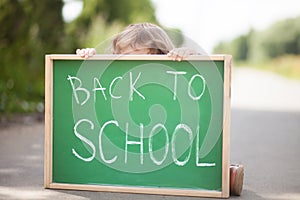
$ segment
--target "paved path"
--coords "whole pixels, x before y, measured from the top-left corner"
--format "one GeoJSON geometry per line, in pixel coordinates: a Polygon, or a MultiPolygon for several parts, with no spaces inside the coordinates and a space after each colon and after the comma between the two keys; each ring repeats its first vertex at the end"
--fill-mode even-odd
{"type": "Polygon", "coordinates": [[[290,80],[275,74],[268,72],[264,71],[260,71],[250,68],[235,68],[232,79],[232,104],[233,108],[249,109],[254,110],[268,110],[279,111],[300,112],[300,81],[294,80],[290,80]]]}
{"type": "MultiPolygon", "coordinates": [[[[245,176],[244,189],[241,197],[231,197],[231,199],[252,200],[268,199],[273,200],[300,200],[300,115],[299,96],[300,82],[287,80],[272,74],[259,72],[255,70],[244,68],[246,69],[235,69],[233,78],[232,95],[231,142],[231,162],[245,164],[245,176]],[[245,90],[250,91],[245,94],[245,90]]],[[[48,190],[43,189],[43,151],[44,127],[43,123],[26,121],[25,125],[13,124],[8,127],[0,127],[0,199],[70,199],[74,200],[89,199],[110,199],[115,200],[119,199],[132,200],[138,199],[151,200],[165,199],[169,200],[173,199],[196,200],[205,198],[180,197],[153,195],[123,194],[118,193],[48,190]]]]}

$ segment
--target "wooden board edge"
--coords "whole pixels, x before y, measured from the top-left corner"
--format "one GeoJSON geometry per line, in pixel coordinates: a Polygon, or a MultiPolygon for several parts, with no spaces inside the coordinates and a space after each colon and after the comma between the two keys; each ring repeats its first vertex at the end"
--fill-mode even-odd
{"type": "MultiPolygon", "coordinates": [[[[48,56],[52,59],[59,60],[172,60],[170,61],[174,60],[166,55],[126,55],[106,54],[98,54],[92,57],[86,59],[79,56],[75,54],[50,54],[46,56],[48,56]]],[[[210,55],[192,55],[182,61],[202,60],[208,60],[223,61],[226,56],[227,55],[219,54],[214,54],[210,55]]],[[[175,61],[178,62],[180,61],[175,61]]]]}
{"type": "MultiPolygon", "coordinates": [[[[229,134],[230,100],[230,91],[231,69],[231,56],[227,55],[196,56],[188,60],[210,60],[215,61],[224,60],[224,105],[223,112],[224,110],[223,125],[223,146],[222,161],[223,159],[222,168],[222,192],[217,191],[201,190],[175,189],[153,188],[136,187],[106,186],[67,184],[53,183],[52,180],[52,107],[53,87],[52,89],[53,73],[53,60],[86,60],[77,55],[59,54],[54,54],[52,55],[46,55],[45,86],[45,145],[44,176],[44,188],[59,189],[64,189],[85,190],[92,191],[117,192],[147,194],[169,195],[184,196],[210,197],[223,198],[229,198],[229,152],[230,148],[229,143],[230,139],[229,134]]],[[[173,60],[166,56],[152,55],[147,56],[143,55],[128,55],[124,56],[119,56],[120,60],[173,60]]],[[[91,57],[90,60],[115,59],[117,56],[107,55],[91,57]]]]}
{"type": "Polygon", "coordinates": [[[223,99],[224,97],[223,104],[223,136],[222,165],[222,170],[223,168],[222,175],[222,197],[227,198],[230,196],[230,114],[231,106],[230,108],[231,94],[231,78],[232,68],[231,61],[232,63],[232,58],[230,55],[226,55],[224,59],[224,90],[223,99]]]}
{"type": "Polygon", "coordinates": [[[53,80],[53,60],[50,56],[46,56],[45,61],[45,114],[45,128],[44,149],[44,188],[48,188],[52,182],[52,108],[53,102],[52,104],[53,90],[52,86],[53,80]]]}
{"type": "Polygon", "coordinates": [[[191,189],[185,189],[163,188],[145,187],[125,186],[121,186],[99,185],[87,185],[73,184],[55,183],[51,183],[49,186],[50,189],[76,190],[90,191],[107,192],[125,193],[142,194],[168,195],[173,196],[180,196],[201,197],[205,197],[224,198],[222,192],[220,191],[201,190],[191,189]]]}

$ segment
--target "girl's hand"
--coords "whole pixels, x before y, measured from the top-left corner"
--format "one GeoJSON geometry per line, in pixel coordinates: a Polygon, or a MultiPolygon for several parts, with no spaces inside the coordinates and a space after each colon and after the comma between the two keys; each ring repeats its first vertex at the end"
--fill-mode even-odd
{"type": "Polygon", "coordinates": [[[186,58],[191,55],[199,55],[199,53],[192,49],[184,47],[180,47],[182,48],[175,48],[172,50],[167,54],[169,57],[173,58],[174,62],[176,59],[177,61],[181,61],[181,60],[186,58]]]}
{"type": "Polygon", "coordinates": [[[96,50],[93,48],[87,48],[83,49],[78,49],[76,50],[76,54],[82,57],[82,58],[86,58],[91,57],[95,55],[96,55],[96,50]]]}

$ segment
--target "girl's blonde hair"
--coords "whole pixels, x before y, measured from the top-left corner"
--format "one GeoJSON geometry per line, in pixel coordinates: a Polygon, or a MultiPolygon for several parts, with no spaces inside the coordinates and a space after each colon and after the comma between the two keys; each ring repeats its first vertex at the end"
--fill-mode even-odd
{"type": "Polygon", "coordinates": [[[112,46],[112,54],[122,54],[124,49],[129,47],[133,49],[137,49],[146,48],[150,49],[150,54],[166,54],[174,48],[174,46],[169,37],[164,30],[162,30],[159,26],[149,23],[140,23],[136,24],[132,24],[128,26],[125,30],[120,33],[113,39],[112,46]]]}

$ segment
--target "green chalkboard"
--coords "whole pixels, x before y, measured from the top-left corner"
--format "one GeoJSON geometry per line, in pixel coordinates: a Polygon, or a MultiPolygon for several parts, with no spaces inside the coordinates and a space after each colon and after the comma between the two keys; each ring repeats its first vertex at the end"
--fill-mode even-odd
{"type": "Polygon", "coordinates": [[[188,60],[178,62],[161,55],[137,56],[132,55],[124,56],[96,56],[91,59],[85,60],[73,55],[46,55],[46,123],[45,152],[45,188],[52,188],[161,194],[196,196],[228,197],[229,191],[229,111],[230,89],[230,57],[222,55],[210,56],[193,56],[188,60]]]}

